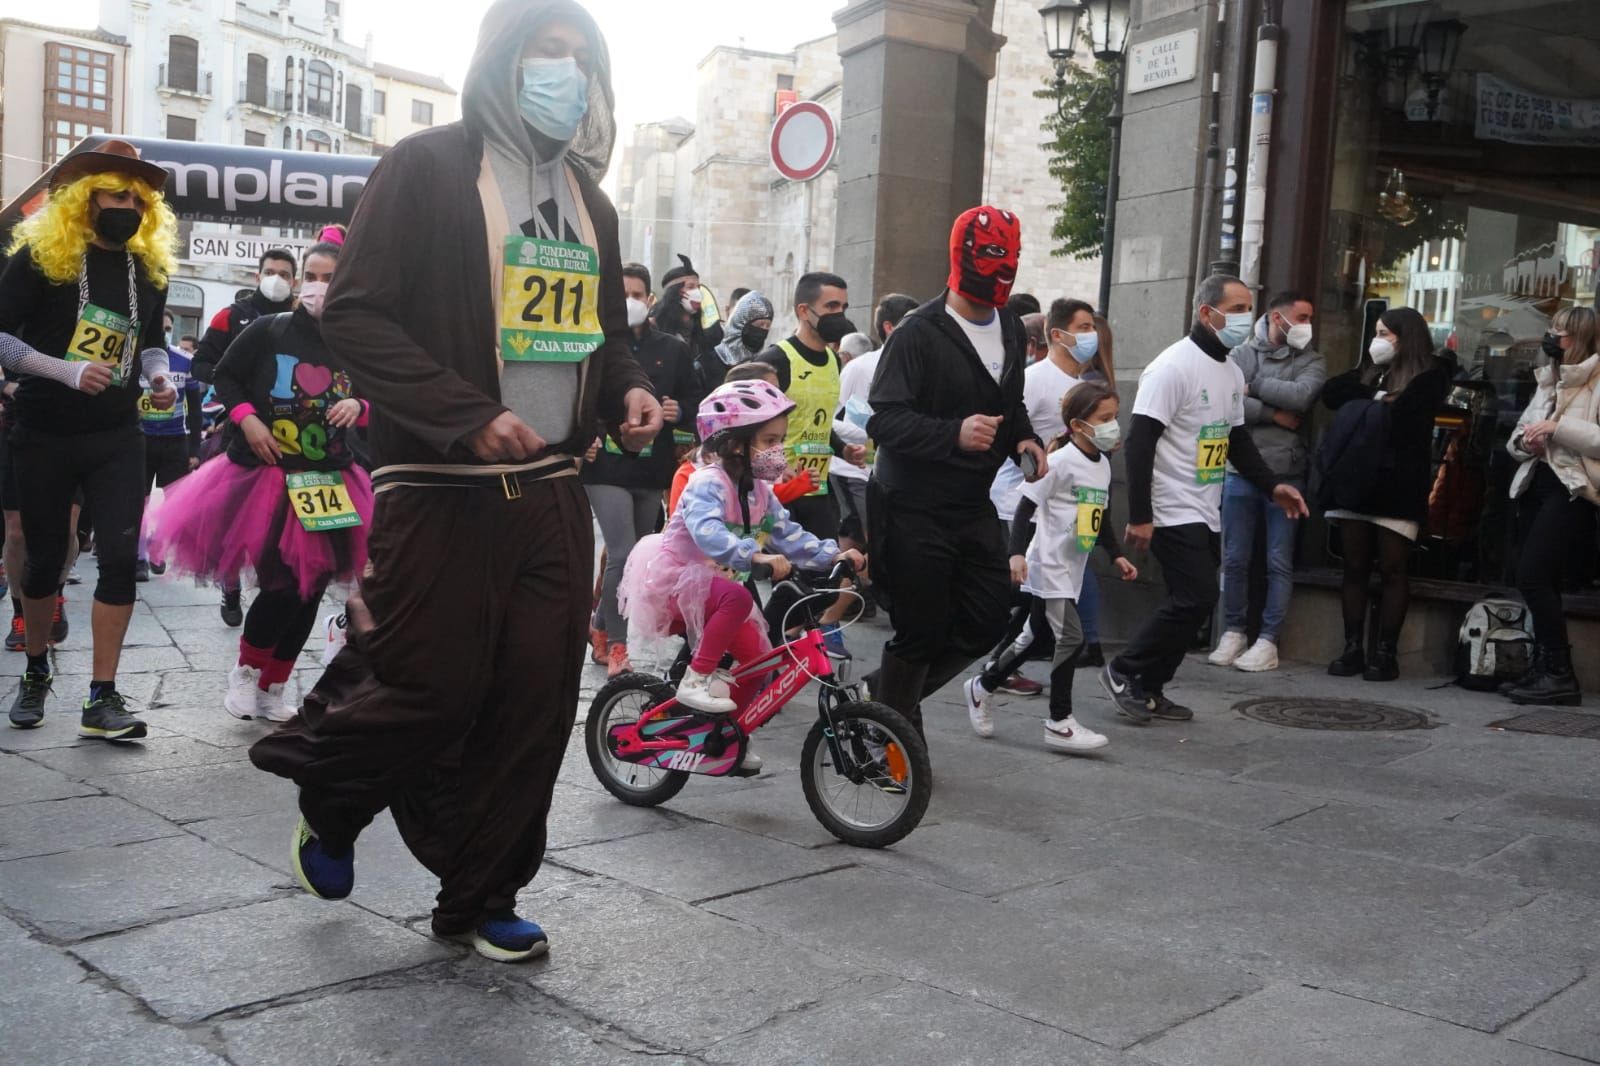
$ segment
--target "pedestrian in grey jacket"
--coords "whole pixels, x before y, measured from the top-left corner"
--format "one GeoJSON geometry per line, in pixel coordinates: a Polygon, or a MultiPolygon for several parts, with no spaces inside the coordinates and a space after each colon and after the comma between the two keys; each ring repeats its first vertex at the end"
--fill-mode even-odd
{"type": "MultiPolygon", "coordinates": [[[[1209,662],[1256,673],[1277,668],[1277,634],[1286,616],[1293,589],[1294,527],[1281,511],[1229,465],[1223,505],[1223,599],[1225,632],[1209,662]],[[1267,586],[1260,636],[1251,646],[1246,631],[1250,611],[1249,574],[1257,527],[1264,516],[1266,525],[1267,586]]],[[[1307,415],[1321,393],[1327,377],[1324,358],[1311,347],[1315,307],[1302,293],[1283,291],[1273,298],[1250,339],[1232,350],[1229,357],[1240,367],[1246,382],[1245,422],[1260,453],[1274,473],[1304,490],[1309,462],[1307,415]]]]}

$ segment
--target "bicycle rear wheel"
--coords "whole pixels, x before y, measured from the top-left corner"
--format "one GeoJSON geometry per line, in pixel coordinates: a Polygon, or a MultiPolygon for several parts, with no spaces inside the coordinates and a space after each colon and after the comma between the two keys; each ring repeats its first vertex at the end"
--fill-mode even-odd
{"type": "Polygon", "coordinates": [[[931,765],[925,742],[907,720],[887,705],[863,701],[841,705],[832,711],[832,723],[821,717],[808,734],[802,750],[801,773],[805,798],[818,822],[841,841],[858,847],[883,848],[902,839],[917,827],[931,799],[933,784],[931,765]]]}
{"type": "Polygon", "coordinates": [[[690,775],[686,772],[663,770],[620,760],[614,757],[607,742],[612,726],[634,723],[650,708],[672,697],[675,689],[653,676],[629,673],[612,680],[597,693],[591,705],[585,728],[586,752],[595,775],[608,792],[625,803],[637,806],[656,806],[674,797],[686,784],[690,775]]]}

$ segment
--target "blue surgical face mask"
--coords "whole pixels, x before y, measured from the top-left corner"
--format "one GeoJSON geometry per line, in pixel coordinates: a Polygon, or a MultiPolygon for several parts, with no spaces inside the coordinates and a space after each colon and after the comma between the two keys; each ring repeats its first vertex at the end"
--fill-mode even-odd
{"type": "Polygon", "coordinates": [[[1235,313],[1224,313],[1225,321],[1224,327],[1215,331],[1219,340],[1230,349],[1239,346],[1249,339],[1254,320],[1252,311],[1235,313]]]}
{"type": "Polygon", "coordinates": [[[588,80],[573,57],[558,58],[528,58],[521,61],[521,86],[518,103],[521,115],[533,128],[551,139],[565,143],[571,141],[587,112],[588,102],[588,80]]]}
{"type": "Polygon", "coordinates": [[[1098,354],[1099,336],[1097,330],[1086,333],[1076,333],[1068,334],[1072,341],[1074,346],[1071,350],[1072,355],[1079,364],[1086,365],[1094,360],[1098,354]]]}

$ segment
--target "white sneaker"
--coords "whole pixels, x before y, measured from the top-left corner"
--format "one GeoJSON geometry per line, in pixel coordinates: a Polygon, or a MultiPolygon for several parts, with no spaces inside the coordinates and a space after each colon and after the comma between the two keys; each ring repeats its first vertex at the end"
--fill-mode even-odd
{"type": "Polygon", "coordinates": [[[1252,647],[1234,660],[1233,664],[1236,669],[1247,672],[1264,672],[1278,669],[1279,660],[1276,643],[1263,638],[1257,640],[1252,647]]]}
{"type": "Polygon", "coordinates": [[[1211,665],[1224,667],[1232,665],[1246,650],[1249,645],[1247,637],[1243,632],[1229,631],[1224,634],[1217,647],[1207,659],[1211,665]]]}
{"type": "Polygon", "coordinates": [[[228,688],[224,701],[224,706],[228,713],[237,719],[250,720],[258,715],[260,703],[259,696],[264,696],[259,689],[260,670],[243,664],[238,664],[230,671],[228,688]]]}
{"type": "Polygon", "coordinates": [[[265,692],[258,689],[255,714],[256,718],[273,722],[282,722],[288,720],[298,713],[298,707],[288,704],[286,700],[286,685],[283,683],[271,684],[265,692]]]}
{"type": "Polygon", "coordinates": [[[326,640],[320,663],[325,667],[331,664],[335,657],[348,641],[346,631],[347,619],[345,613],[341,612],[337,614],[331,614],[324,619],[323,624],[326,640]]]}
{"type": "Polygon", "coordinates": [[[982,686],[979,678],[975,677],[968,680],[963,686],[970,722],[975,733],[980,737],[989,738],[994,736],[994,728],[989,706],[990,694],[982,686]]]}
{"type": "Polygon", "coordinates": [[[1069,753],[1082,754],[1103,748],[1109,743],[1108,738],[1079,724],[1071,715],[1061,721],[1047,720],[1045,724],[1045,743],[1048,748],[1069,753]]]}
{"type": "Polygon", "coordinates": [[[686,671],[678,687],[676,697],[678,704],[705,713],[730,714],[736,710],[736,705],[729,695],[729,687],[724,676],[699,674],[691,668],[686,671]]]}
{"type": "Polygon", "coordinates": [[[762,758],[754,752],[752,745],[747,741],[745,752],[740,764],[740,770],[752,773],[758,773],[764,764],[762,758]]]}

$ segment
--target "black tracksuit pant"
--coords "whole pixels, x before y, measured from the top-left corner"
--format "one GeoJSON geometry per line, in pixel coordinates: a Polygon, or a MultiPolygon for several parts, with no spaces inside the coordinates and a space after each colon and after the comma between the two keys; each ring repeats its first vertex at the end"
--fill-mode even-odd
{"type": "Polygon", "coordinates": [[[1006,626],[1012,596],[1006,552],[993,506],[986,500],[968,509],[928,504],[916,494],[888,490],[875,479],[869,486],[868,500],[875,581],[887,598],[894,635],[886,645],[884,665],[877,677],[867,680],[874,697],[916,720],[920,701],[949,682],[992,648],[1006,626]]]}
{"type": "Polygon", "coordinates": [[[1180,666],[1201,625],[1211,616],[1219,598],[1220,535],[1199,523],[1155,528],[1151,545],[1152,553],[1161,566],[1166,587],[1166,596],[1112,665],[1118,672],[1138,680],[1145,695],[1154,697],[1161,694],[1180,666]]]}

